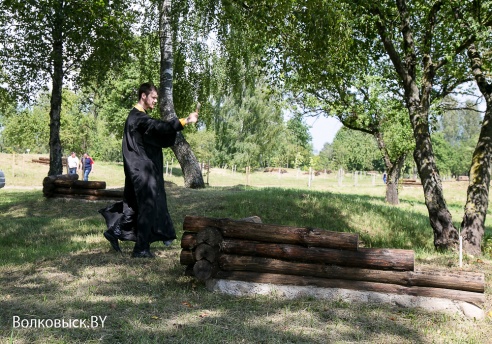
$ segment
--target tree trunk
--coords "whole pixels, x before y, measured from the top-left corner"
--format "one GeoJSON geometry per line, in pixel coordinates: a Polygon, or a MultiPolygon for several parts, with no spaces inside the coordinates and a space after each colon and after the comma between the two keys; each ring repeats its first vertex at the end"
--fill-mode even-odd
{"type": "Polygon", "coordinates": [[[432,148],[427,118],[428,118],[427,111],[414,111],[410,110],[410,117],[412,124],[416,145],[414,153],[414,158],[423,186],[425,203],[428,210],[430,223],[434,233],[434,245],[436,249],[441,250],[452,248],[456,248],[458,241],[458,233],[452,222],[452,217],[445,202],[442,188],[442,184],[432,148]]]}
{"type": "Polygon", "coordinates": [[[379,148],[383,155],[383,159],[387,172],[386,195],[385,199],[387,203],[394,205],[399,205],[398,187],[398,183],[400,176],[402,167],[406,157],[406,153],[399,156],[393,162],[391,159],[387,148],[386,147],[383,136],[379,131],[373,133],[379,148]]]}
{"type": "MultiPolygon", "coordinates": [[[[373,7],[373,13],[382,19],[376,23],[381,40],[402,82],[404,90],[404,99],[408,110],[416,145],[414,152],[414,157],[423,186],[425,202],[428,210],[430,223],[434,233],[434,245],[436,249],[443,249],[456,248],[458,241],[458,233],[452,222],[452,218],[444,199],[442,188],[442,184],[436,164],[430,138],[428,114],[431,102],[431,94],[435,76],[438,66],[432,60],[431,48],[426,46],[426,51],[421,52],[423,58],[419,61],[414,39],[415,35],[411,26],[411,20],[407,6],[407,0],[397,0],[396,4],[400,15],[400,25],[399,29],[402,35],[401,47],[404,55],[400,56],[389,34],[390,28],[385,26],[385,22],[381,16],[377,7],[373,7]],[[421,78],[417,77],[418,64],[423,72],[421,78]]],[[[437,3],[428,17],[430,28],[436,23],[437,19],[436,15],[439,11],[441,3],[437,3]]]]}
{"type": "Polygon", "coordinates": [[[399,203],[398,185],[400,177],[402,167],[405,160],[406,155],[401,155],[387,169],[387,175],[386,198],[386,202],[393,205],[398,205],[399,203]]]}
{"type": "MultiPolygon", "coordinates": [[[[159,21],[161,62],[160,67],[159,107],[162,119],[167,120],[177,117],[175,111],[173,101],[173,51],[171,24],[171,12],[172,0],[163,0],[161,8],[159,21]]],[[[184,186],[190,188],[204,188],[205,185],[199,164],[188,143],[182,134],[178,133],[176,140],[175,145],[171,147],[179,162],[183,172],[184,178],[184,186]]]]}
{"type": "Polygon", "coordinates": [[[492,151],[492,85],[488,84],[481,68],[482,64],[481,58],[475,46],[472,44],[468,50],[468,57],[470,58],[472,70],[479,89],[486,100],[486,109],[478,142],[473,154],[470,172],[469,185],[467,191],[467,199],[464,211],[464,216],[461,225],[461,234],[463,238],[463,250],[469,254],[476,255],[481,255],[481,243],[484,233],[484,224],[488,207],[488,199],[490,183],[490,174],[492,151]]]}
{"type": "Polygon", "coordinates": [[[60,11],[55,13],[56,18],[52,34],[53,36],[53,49],[52,88],[50,102],[50,138],[49,142],[50,152],[50,166],[48,174],[49,176],[63,174],[62,154],[62,150],[60,138],[60,124],[62,99],[63,77],[63,40],[62,23],[63,19],[61,15],[61,9],[58,10],[60,11]]]}
{"type": "Polygon", "coordinates": [[[184,187],[196,189],[205,187],[205,185],[199,164],[189,144],[181,133],[178,133],[175,145],[171,147],[180,164],[184,177],[184,187]]]}

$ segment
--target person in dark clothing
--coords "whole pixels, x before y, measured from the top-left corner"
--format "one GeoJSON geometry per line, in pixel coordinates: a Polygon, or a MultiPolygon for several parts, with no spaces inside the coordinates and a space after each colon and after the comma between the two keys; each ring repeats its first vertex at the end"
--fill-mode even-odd
{"type": "Polygon", "coordinates": [[[157,101],[157,88],[148,82],[140,86],[138,94],[140,100],[130,112],[125,124],[122,145],[125,178],[124,199],[99,211],[105,218],[108,228],[104,233],[105,237],[116,251],[121,252],[118,240],[126,240],[135,241],[132,257],[150,258],[154,256],[150,249],[150,243],[157,241],[163,241],[168,246],[177,237],[168,211],[163,176],[163,163],[162,148],[174,145],[177,132],[182,130],[187,123],[197,123],[198,113],[192,113],[186,118],[163,121],[154,119],[147,115],[146,110],[154,108],[157,101]]]}

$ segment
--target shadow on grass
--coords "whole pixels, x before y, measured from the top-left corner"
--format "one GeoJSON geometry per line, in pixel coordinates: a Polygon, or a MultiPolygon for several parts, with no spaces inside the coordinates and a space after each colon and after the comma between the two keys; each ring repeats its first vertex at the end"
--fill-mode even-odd
{"type": "Polygon", "coordinates": [[[200,284],[187,277],[182,276],[182,268],[170,259],[177,252],[165,249],[160,258],[145,261],[119,257],[113,254],[94,252],[67,256],[60,259],[41,263],[27,273],[18,271],[0,277],[0,287],[6,297],[2,300],[1,327],[0,338],[36,343],[60,342],[65,343],[101,342],[106,343],[229,343],[245,342],[250,343],[299,343],[356,342],[360,341],[396,343],[402,340],[413,343],[422,343],[426,341],[418,326],[414,326],[407,319],[418,318],[418,312],[398,309],[383,305],[365,305],[349,304],[341,300],[331,301],[304,298],[296,300],[285,300],[274,297],[233,297],[209,292],[200,284]],[[68,320],[82,319],[89,328],[13,328],[13,316],[30,321],[34,319],[63,319],[68,320]]]}
{"type": "MultiPolygon", "coordinates": [[[[45,200],[38,191],[19,194],[9,194],[0,203],[0,263],[0,341],[43,343],[81,343],[92,342],[115,343],[215,343],[307,343],[348,342],[427,343],[426,321],[439,324],[443,316],[412,310],[396,309],[386,305],[350,305],[342,301],[329,301],[310,298],[288,300],[272,297],[233,297],[208,292],[203,284],[183,275],[184,267],[179,264],[179,241],[167,249],[154,243],[151,247],[160,257],[154,260],[129,259],[132,243],[123,243],[124,256],[108,252],[109,246],[102,236],[105,224],[97,210],[106,206],[108,202],[45,200]],[[86,319],[88,326],[92,317],[98,317],[97,328],[13,328],[13,316],[23,319],[86,319]],[[418,326],[422,314],[425,325],[418,326]],[[107,317],[103,328],[100,319],[107,317]]],[[[385,205],[382,199],[372,197],[277,189],[254,189],[239,187],[192,190],[176,187],[167,189],[171,215],[180,234],[184,215],[237,218],[259,215],[265,223],[319,228],[360,233],[366,246],[405,248],[409,245],[425,246],[429,230],[425,216],[385,205]],[[380,227],[383,220],[387,231],[380,234],[368,226],[380,227]],[[392,232],[403,233],[404,239],[391,236],[392,232]],[[368,233],[362,232],[366,224],[368,233]],[[407,228],[401,224],[410,223],[407,228]]]]}
{"type": "MultiPolygon", "coordinates": [[[[230,188],[214,188],[195,190],[173,187],[167,189],[169,209],[179,238],[182,233],[182,225],[185,215],[192,215],[238,219],[254,215],[261,217],[264,223],[293,226],[321,228],[329,230],[359,233],[361,242],[367,247],[414,249],[420,248],[432,250],[433,233],[424,214],[386,205],[384,199],[370,196],[335,194],[324,192],[274,188],[258,189],[238,186],[230,188]]],[[[104,220],[97,211],[106,206],[109,202],[89,202],[81,200],[45,199],[40,192],[10,193],[11,201],[5,201],[0,204],[1,222],[0,245],[9,249],[0,251],[0,264],[11,262],[31,262],[95,247],[91,242],[98,241],[105,229],[104,220]]]]}

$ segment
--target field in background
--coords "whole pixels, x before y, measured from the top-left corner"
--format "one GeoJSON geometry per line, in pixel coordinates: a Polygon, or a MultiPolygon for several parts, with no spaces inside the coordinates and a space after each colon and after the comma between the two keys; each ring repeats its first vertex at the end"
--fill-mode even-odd
{"type": "MultiPolygon", "coordinates": [[[[385,187],[381,175],[373,176],[360,171],[355,178],[354,173],[346,172],[342,179],[338,177],[336,172],[328,174],[323,173],[309,181],[309,175],[305,172],[289,169],[282,169],[288,173],[266,172],[262,169],[247,174],[243,172],[234,172],[230,169],[212,168],[208,171],[203,169],[203,177],[210,187],[225,187],[238,186],[288,188],[317,191],[327,191],[331,193],[348,194],[358,194],[385,198],[385,187]]],[[[48,174],[49,166],[31,161],[37,159],[41,156],[48,157],[47,155],[23,154],[10,154],[0,153],[0,168],[6,175],[6,189],[33,188],[41,189],[43,178],[48,174]]],[[[466,189],[469,182],[460,182],[449,180],[442,183],[446,200],[457,226],[461,221],[463,214],[463,209],[466,199],[466,189]]],[[[122,163],[112,163],[96,161],[92,172],[88,179],[105,181],[108,188],[119,188],[124,186],[124,173],[122,163]]],[[[402,202],[401,206],[406,207],[406,201],[423,204],[423,192],[421,186],[401,186],[399,192],[402,202]]],[[[175,161],[173,166],[169,163],[164,165],[165,180],[180,186],[184,184],[179,164],[175,161]]],[[[82,179],[82,175],[79,171],[79,178],[82,179]]]]}
{"type": "MultiPolygon", "coordinates": [[[[158,242],[151,245],[158,258],[152,261],[129,259],[132,243],[122,242],[123,256],[113,253],[103,236],[104,220],[96,211],[108,203],[43,198],[40,188],[49,166],[30,162],[39,156],[0,154],[0,169],[5,172],[8,186],[0,190],[0,343],[277,343],[486,343],[492,336],[492,313],[486,319],[477,321],[461,317],[401,308],[394,305],[349,304],[342,299],[331,301],[303,298],[293,301],[275,297],[231,297],[208,292],[203,284],[183,275],[184,267],[179,264],[179,239],[168,248],[158,242]],[[107,319],[103,328],[12,328],[13,315],[28,319],[90,319],[94,316],[107,319]]],[[[356,186],[352,175],[346,174],[341,186],[334,174],[315,177],[309,189],[307,176],[290,169],[286,174],[255,172],[246,179],[245,173],[234,173],[230,170],[212,169],[209,178],[209,187],[203,190],[184,189],[179,169],[175,166],[171,175],[164,178],[178,185],[167,189],[169,209],[180,239],[182,232],[182,221],[186,215],[239,218],[258,214],[265,223],[322,228],[359,233],[361,240],[367,247],[410,248],[416,250],[416,267],[450,271],[459,270],[457,253],[436,253],[432,245],[433,237],[423,199],[421,187],[401,187],[400,192],[401,205],[394,207],[384,203],[385,188],[381,181],[368,176],[358,176],[356,186]]],[[[444,182],[445,196],[456,226],[461,222],[467,182],[444,182]]],[[[487,280],[485,312],[492,312],[492,260],[488,257],[465,257],[463,270],[484,272],[487,280]]],[[[122,187],[124,178],[122,164],[97,162],[90,180],[105,180],[109,187],[122,187]]],[[[491,228],[487,225],[487,236],[491,237],[491,228]]]]}

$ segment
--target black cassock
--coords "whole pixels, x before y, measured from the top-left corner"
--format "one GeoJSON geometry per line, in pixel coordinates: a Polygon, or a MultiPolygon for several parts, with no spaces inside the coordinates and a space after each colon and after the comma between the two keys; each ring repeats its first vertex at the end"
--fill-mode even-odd
{"type": "Polygon", "coordinates": [[[157,241],[168,241],[176,239],[175,231],[168,210],[164,185],[162,148],[173,146],[178,132],[184,128],[177,118],[169,121],[163,121],[154,119],[134,107],[130,112],[125,124],[122,146],[125,177],[124,200],[113,204],[99,211],[105,219],[109,231],[120,240],[136,241],[135,250],[142,250],[149,249],[150,243],[157,241]]]}

